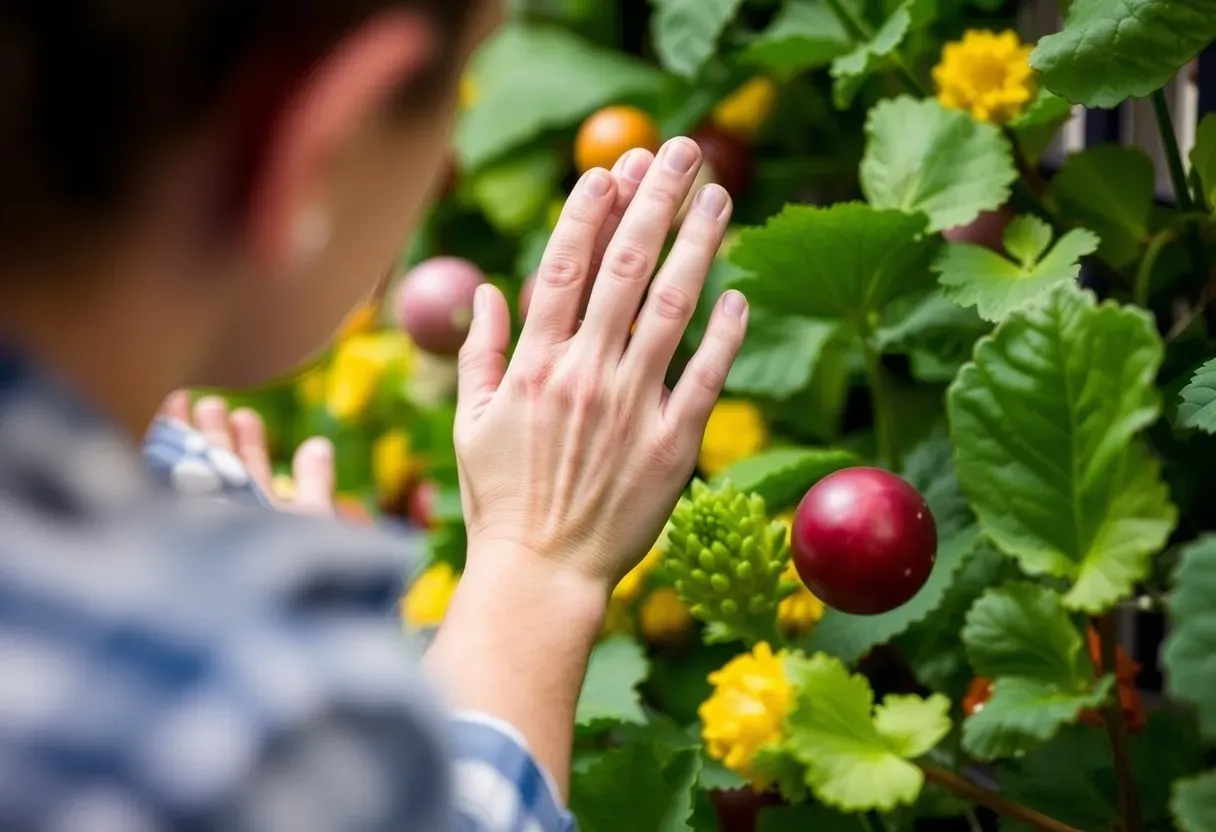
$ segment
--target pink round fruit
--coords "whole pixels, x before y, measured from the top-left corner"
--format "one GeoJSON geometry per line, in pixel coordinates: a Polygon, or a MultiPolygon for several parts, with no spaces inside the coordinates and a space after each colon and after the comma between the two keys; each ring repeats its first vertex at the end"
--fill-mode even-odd
{"type": "Polygon", "coordinates": [[[473,318],[473,297],[478,287],[487,281],[485,275],[471,262],[457,257],[437,257],[418,264],[402,280],[397,290],[395,301],[395,313],[398,324],[422,350],[445,356],[455,355],[463,344],[473,318]]]}
{"type": "Polygon", "coordinates": [[[984,247],[998,253],[1004,253],[1004,232],[1015,216],[1008,208],[1001,208],[995,211],[983,212],[969,224],[943,230],[945,240],[956,243],[967,243],[984,247]]]}
{"type": "Polygon", "coordinates": [[[935,521],[925,500],[910,484],[894,474],[878,468],[854,467],[829,474],[807,492],[797,509],[792,528],[791,543],[793,561],[802,581],[815,596],[834,609],[857,615],[876,615],[895,609],[914,597],[930,576],[938,549],[935,521]]]}
{"type": "Polygon", "coordinates": [[[520,320],[526,319],[531,302],[537,277],[533,272],[524,282],[521,288],[517,303],[520,320]]]}

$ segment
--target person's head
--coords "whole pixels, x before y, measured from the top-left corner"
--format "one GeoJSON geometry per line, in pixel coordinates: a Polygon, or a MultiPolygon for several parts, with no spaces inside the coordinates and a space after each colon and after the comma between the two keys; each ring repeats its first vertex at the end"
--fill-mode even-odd
{"type": "Polygon", "coordinates": [[[444,164],[461,71],[474,49],[499,21],[503,0],[6,0],[0,14],[0,303],[48,309],[47,299],[80,304],[121,296],[139,297],[131,318],[164,316],[160,331],[183,341],[164,348],[190,357],[189,377],[173,383],[239,386],[258,383],[290,369],[325,344],[352,308],[370,292],[407,239],[444,164]]]}

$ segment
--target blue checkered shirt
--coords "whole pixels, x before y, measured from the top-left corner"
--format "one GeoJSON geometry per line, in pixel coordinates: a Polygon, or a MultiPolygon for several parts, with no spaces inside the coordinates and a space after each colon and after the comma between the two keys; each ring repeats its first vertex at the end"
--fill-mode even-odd
{"type": "Polygon", "coordinates": [[[145,452],[154,474],[169,475],[176,488],[165,488],[119,431],[23,361],[0,352],[0,829],[68,832],[410,830],[570,830],[574,823],[516,731],[486,715],[446,713],[417,668],[418,645],[402,636],[394,609],[404,575],[417,568],[417,541],[268,510],[238,464],[175,426],[160,424],[145,452]],[[212,499],[207,495],[234,488],[253,500],[212,499]],[[175,462],[166,449],[176,441],[184,452],[175,462]]]}

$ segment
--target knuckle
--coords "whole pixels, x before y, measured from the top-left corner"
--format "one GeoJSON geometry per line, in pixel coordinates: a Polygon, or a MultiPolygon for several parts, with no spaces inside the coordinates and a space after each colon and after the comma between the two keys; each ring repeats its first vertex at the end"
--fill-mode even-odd
{"type": "Polygon", "coordinates": [[[585,267],[572,249],[563,246],[557,248],[546,255],[543,265],[539,272],[538,278],[550,286],[561,287],[579,282],[582,278],[585,267]]]}
{"type": "Polygon", "coordinates": [[[521,366],[514,379],[516,388],[525,398],[536,400],[549,387],[552,376],[552,366],[545,362],[534,361],[521,366]]]}
{"type": "Polygon", "coordinates": [[[664,469],[672,469],[682,465],[685,452],[685,446],[677,432],[664,430],[653,436],[646,447],[647,454],[654,464],[664,469]]]}
{"type": "Polygon", "coordinates": [[[611,254],[608,265],[608,271],[615,278],[623,282],[633,283],[645,281],[650,277],[651,269],[651,259],[649,254],[638,245],[625,243],[618,248],[611,254]]]}
{"type": "Polygon", "coordinates": [[[723,388],[726,380],[726,371],[714,361],[702,361],[688,368],[692,375],[692,381],[699,387],[715,394],[723,388]]]}
{"type": "Polygon", "coordinates": [[[654,288],[651,298],[656,315],[662,318],[674,320],[683,320],[691,316],[695,303],[689,293],[677,286],[670,284],[665,284],[654,288]]]}
{"type": "Polygon", "coordinates": [[[647,196],[647,201],[652,206],[665,214],[675,214],[683,204],[685,197],[679,188],[680,181],[666,181],[649,192],[647,196]]]}

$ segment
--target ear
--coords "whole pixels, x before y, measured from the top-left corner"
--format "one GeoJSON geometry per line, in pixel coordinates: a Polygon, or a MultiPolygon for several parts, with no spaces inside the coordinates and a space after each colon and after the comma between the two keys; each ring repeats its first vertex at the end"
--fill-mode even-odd
{"type": "MultiPolygon", "coordinates": [[[[274,271],[290,265],[301,253],[300,235],[327,236],[325,206],[320,202],[327,165],[343,143],[428,64],[438,48],[434,23],[418,10],[396,10],[379,14],[336,44],[321,60],[278,85],[278,94],[270,93],[271,108],[250,115],[262,124],[260,135],[251,137],[251,160],[243,196],[245,231],[253,256],[274,271]]],[[[268,98],[254,96],[264,109],[268,98]]]]}

